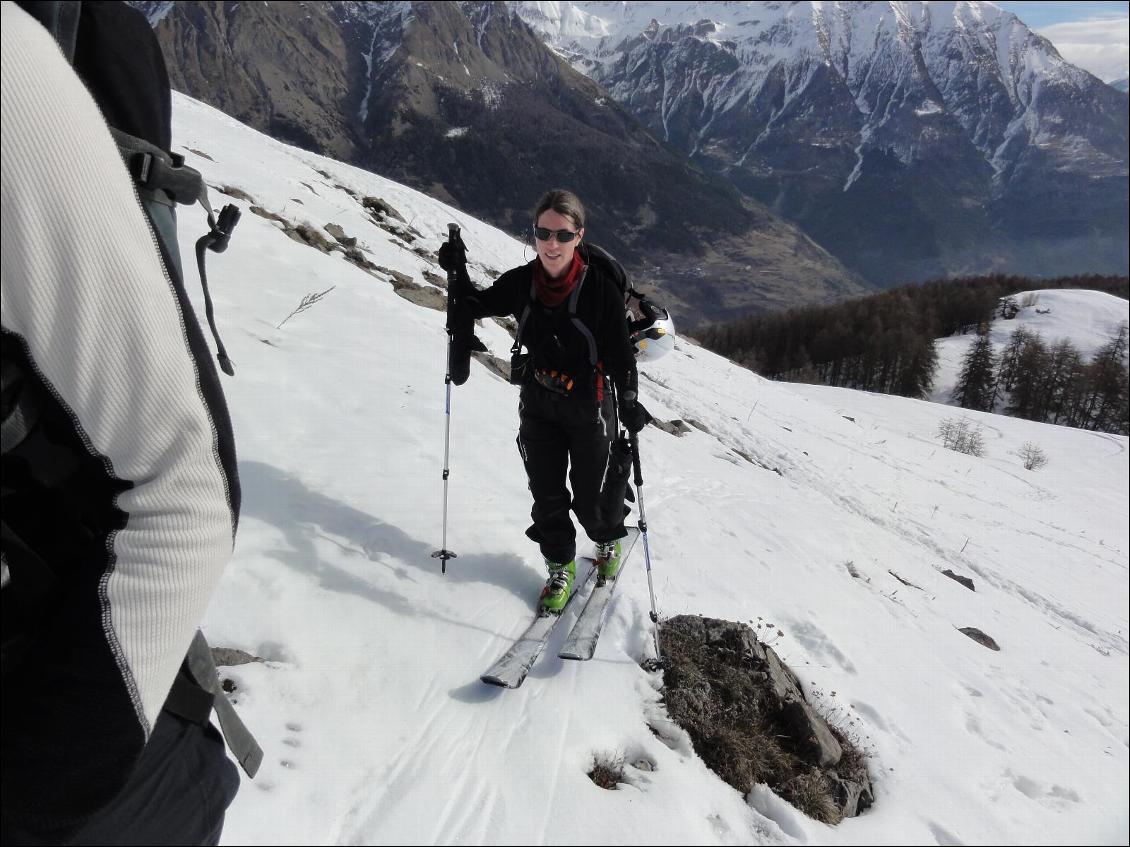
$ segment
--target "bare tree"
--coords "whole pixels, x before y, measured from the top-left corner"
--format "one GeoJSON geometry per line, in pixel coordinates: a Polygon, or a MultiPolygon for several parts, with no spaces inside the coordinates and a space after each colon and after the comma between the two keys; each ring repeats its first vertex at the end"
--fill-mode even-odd
{"type": "Polygon", "coordinates": [[[975,424],[966,417],[958,418],[948,418],[940,422],[937,434],[943,441],[943,446],[948,449],[982,458],[984,454],[984,438],[981,424],[975,424]]]}
{"type": "Polygon", "coordinates": [[[1025,469],[1032,470],[1040,469],[1048,463],[1048,457],[1038,445],[1033,442],[1026,442],[1018,453],[1024,464],[1025,469]]]}

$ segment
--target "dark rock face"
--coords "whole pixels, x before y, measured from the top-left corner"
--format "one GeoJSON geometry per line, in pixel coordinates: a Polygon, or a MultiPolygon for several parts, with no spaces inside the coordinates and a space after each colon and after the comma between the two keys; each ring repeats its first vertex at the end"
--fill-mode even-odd
{"type": "Polygon", "coordinates": [[[214,664],[218,667],[229,666],[236,666],[256,662],[261,663],[265,661],[263,658],[250,654],[245,651],[235,648],[213,647],[211,650],[214,664]]]}
{"type": "Polygon", "coordinates": [[[354,81],[364,73],[364,64],[349,33],[332,17],[329,3],[255,3],[222,2],[162,3],[135,3],[153,19],[163,12],[156,27],[173,88],[189,94],[278,139],[349,161],[360,147],[360,134],[349,116],[357,110],[359,95],[354,81]]]}
{"type": "Polygon", "coordinates": [[[744,794],[762,782],[810,816],[831,824],[865,811],[874,801],[864,755],[838,730],[828,725],[805,699],[798,681],[771,648],[760,643],[748,625],[684,614],[662,623],[661,635],[665,661],[665,699],[669,716],[690,734],[696,751],[722,779],[744,794]]]}
{"type": "Polygon", "coordinates": [[[975,584],[971,578],[957,574],[950,569],[946,569],[941,572],[947,576],[963,585],[971,591],[975,591],[975,584]]]}
{"type": "Polygon", "coordinates": [[[993,638],[976,627],[963,627],[958,630],[986,648],[999,652],[1001,648],[993,638]]]}
{"type": "Polygon", "coordinates": [[[545,189],[561,186],[577,191],[589,210],[589,238],[620,257],[640,285],[660,289],[684,327],[753,310],[832,300],[865,292],[861,280],[799,230],[738,191],[728,180],[705,172],[659,142],[602,88],[551,51],[507,5],[496,3],[202,3],[144,3],[164,49],[174,87],[283,140],[356,164],[414,187],[516,234],[529,231],[531,209],[545,189]]]}

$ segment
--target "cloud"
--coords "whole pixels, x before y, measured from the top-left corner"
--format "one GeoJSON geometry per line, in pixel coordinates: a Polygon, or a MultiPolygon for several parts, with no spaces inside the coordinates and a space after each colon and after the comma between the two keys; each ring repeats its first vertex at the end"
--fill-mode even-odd
{"type": "Polygon", "coordinates": [[[1037,32],[1050,40],[1063,57],[1069,62],[1090,72],[1104,81],[1110,82],[1127,77],[1130,73],[1128,66],[1130,59],[1130,17],[1098,17],[1072,22],[1059,23],[1040,28],[1037,32]]]}

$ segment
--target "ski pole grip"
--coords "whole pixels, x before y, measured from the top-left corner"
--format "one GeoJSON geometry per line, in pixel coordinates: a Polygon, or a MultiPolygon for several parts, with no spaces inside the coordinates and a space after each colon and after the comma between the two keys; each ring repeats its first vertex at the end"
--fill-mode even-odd
{"type": "MultiPolygon", "coordinates": [[[[448,333],[451,334],[450,320],[450,316],[454,299],[457,280],[457,270],[453,263],[447,271],[447,277],[448,285],[447,294],[449,321],[448,333]]],[[[460,232],[459,226],[455,223],[449,223],[448,226],[449,233],[448,244],[453,247],[460,242],[459,232],[460,232]]]]}
{"type": "MultiPolygon", "coordinates": [[[[461,254],[458,262],[453,262],[447,272],[449,301],[452,299],[458,278],[458,272],[457,265],[461,263],[465,263],[465,255],[461,254]]],[[[448,229],[449,233],[448,242],[451,248],[455,249],[462,248],[462,244],[459,225],[455,223],[448,223],[448,229]]]]}

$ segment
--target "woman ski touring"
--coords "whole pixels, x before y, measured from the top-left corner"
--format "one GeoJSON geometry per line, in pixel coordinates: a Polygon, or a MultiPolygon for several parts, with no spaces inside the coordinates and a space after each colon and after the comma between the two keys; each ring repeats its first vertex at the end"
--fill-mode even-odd
{"type": "MultiPolygon", "coordinates": [[[[612,508],[600,508],[600,495],[613,439],[621,425],[635,435],[651,419],[637,397],[637,372],[621,288],[584,244],[585,211],[580,200],[571,192],[553,189],[540,200],[533,214],[533,232],[537,255],[531,262],[507,271],[486,291],[469,290],[460,300],[460,322],[491,316],[514,316],[519,322],[511,364],[511,381],[521,386],[518,443],[534,501],[527,536],[539,544],[549,575],[538,602],[542,613],[559,614],[570,599],[576,574],[576,530],[569,514],[572,508],[589,538],[597,544],[596,566],[601,577],[614,580],[620,566],[620,539],[625,537],[623,499],[612,508]]],[[[448,244],[440,252],[440,264],[446,268],[458,259],[448,244]]]]}

